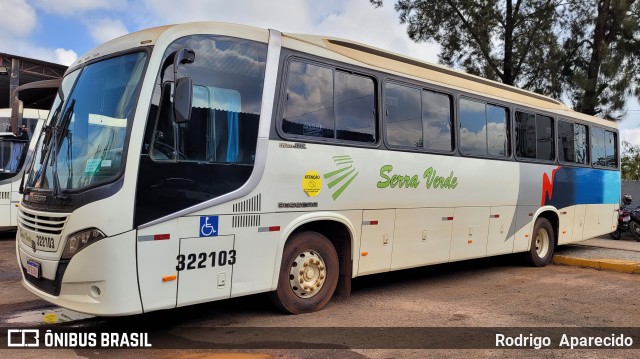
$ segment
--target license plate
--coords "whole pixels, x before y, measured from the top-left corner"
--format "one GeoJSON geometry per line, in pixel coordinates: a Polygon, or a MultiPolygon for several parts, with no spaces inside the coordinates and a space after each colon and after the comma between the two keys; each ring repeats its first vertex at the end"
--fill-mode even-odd
{"type": "Polygon", "coordinates": [[[39,278],[40,270],[40,265],[39,263],[32,260],[27,260],[27,273],[32,276],[36,278],[39,278]]]}

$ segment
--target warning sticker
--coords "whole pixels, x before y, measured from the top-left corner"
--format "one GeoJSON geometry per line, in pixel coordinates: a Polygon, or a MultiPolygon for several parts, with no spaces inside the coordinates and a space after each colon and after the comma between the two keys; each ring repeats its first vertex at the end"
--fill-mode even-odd
{"type": "Polygon", "coordinates": [[[313,197],[318,195],[322,187],[322,180],[320,174],[313,170],[309,170],[311,171],[306,172],[303,178],[302,183],[302,189],[308,196],[313,197]]]}

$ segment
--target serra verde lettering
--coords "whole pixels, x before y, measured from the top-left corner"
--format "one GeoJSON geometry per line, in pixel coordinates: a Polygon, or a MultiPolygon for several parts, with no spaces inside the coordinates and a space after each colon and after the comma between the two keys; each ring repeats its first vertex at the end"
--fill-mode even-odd
{"type": "MultiPolygon", "coordinates": [[[[380,176],[382,180],[376,183],[378,188],[418,188],[420,185],[420,180],[418,175],[404,175],[392,174],[393,166],[391,165],[385,165],[380,168],[380,176]]],[[[424,171],[422,177],[425,181],[425,188],[428,189],[455,189],[458,184],[457,177],[453,176],[455,172],[451,171],[448,177],[438,176],[436,170],[432,167],[430,167],[424,171]]]]}

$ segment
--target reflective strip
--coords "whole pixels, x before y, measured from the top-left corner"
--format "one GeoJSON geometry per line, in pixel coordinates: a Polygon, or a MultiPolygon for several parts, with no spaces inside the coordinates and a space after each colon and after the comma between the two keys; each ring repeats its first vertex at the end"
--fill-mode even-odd
{"type": "Polygon", "coordinates": [[[146,241],[165,240],[166,240],[170,239],[170,234],[157,234],[153,235],[150,235],[138,236],[138,240],[139,242],[146,241]]]}
{"type": "Polygon", "coordinates": [[[455,218],[453,217],[442,217],[442,220],[445,221],[451,221],[455,218]]]}
{"type": "Polygon", "coordinates": [[[362,225],[378,225],[379,221],[378,220],[374,220],[372,221],[364,221],[363,220],[362,225]]]}
{"type": "Polygon", "coordinates": [[[258,232],[275,232],[280,231],[280,226],[272,226],[268,227],[258,227],[258,232]]]}

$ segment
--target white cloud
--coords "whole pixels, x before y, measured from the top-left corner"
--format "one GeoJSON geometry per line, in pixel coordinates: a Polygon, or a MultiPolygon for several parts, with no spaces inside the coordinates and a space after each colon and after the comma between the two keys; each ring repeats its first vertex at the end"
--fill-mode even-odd
{"type": "Polygon", "coordinates": [[[62,48],[58,48],[54,50],[54,52],[56,57],[56,61],[53,61],[67,66],[68,66],[75,62],[78,57],[77,53],[76,52],[72,50],[67,50],[62,48]]]}
{"type": "Polygon", "coordinates": [[[636,146],[640,146],[640,128],[637,127],[635,128],[620,129],[620,136],[622,141],[626,141],[636,146]]]}
{"type": "Polygon", "coordinates": [[[113,39],[129,33],[125,25],[119,20],[112,19],[106,18],[91,21],[86,24],[90,32],[91,36],[96,43],[100,44],[113,39]]]}
{"type": "Polygon", "coordinates": [[[307,28],[312,23],[309,7],[309,0],[282,0],[276,1],[254,0],[233,1],[223,0],[192,0],[186,1],[144,0],[143,5],[139,7],[141,11],[132,11],[141,15],[135,20],[144,27],[186,22],[201,21],[214,21],[238,23],[266,28],[273,28],[283,31],[296,31],[307,28]]]}
{"type": "Polygon", "coordinates": [[[418,44],[409,39],[406,33],[406,26],[399,23],[399,16],[391,5],[375,8],[366,0],[345,0],[341,12],[330,14],[316,28],[315,33],[343,38],[356,41],[430,62],[437,62],[437,58],[440,48],[438,44],[424,43],[418,44]]]}
{"type": "Polygon", "coordinates": [[[96,10],[126,10],[127,0],[33,0],[34,5],[45,12],[63,15],[71,15],[96,10]]]}
{"type": "Polygon", "coordinates": [[[234,1],[222,0],[192,0],[179,5],[165,0],[145,0],[139,11],[129,11],[140,14],[134,21],[142,28],[167,24],[197,21],[216,21],[238,23],[264,28],[272,28],[283,32],[306,33],[337,37],[362,42],[383,49],[414,57],[425,61],[436,62],[440,47],[435,44],[417,44],[408,38],[405,25],[399,24],[399,17],[391,4],[378,8],[373,7],[368,0],[279,0],[275,1],[253,0],[234,1]],[[180,11],[176,11],[176,6],[180,6],[180,11]]]}
{"type": "Polygon", "coordinates": [[[33,30],[37,23],[37,18],[35,10],[24,0],[0,0],[0,33],[2,33],[4,37],[19,36],[28,36],[33,30]]]}

